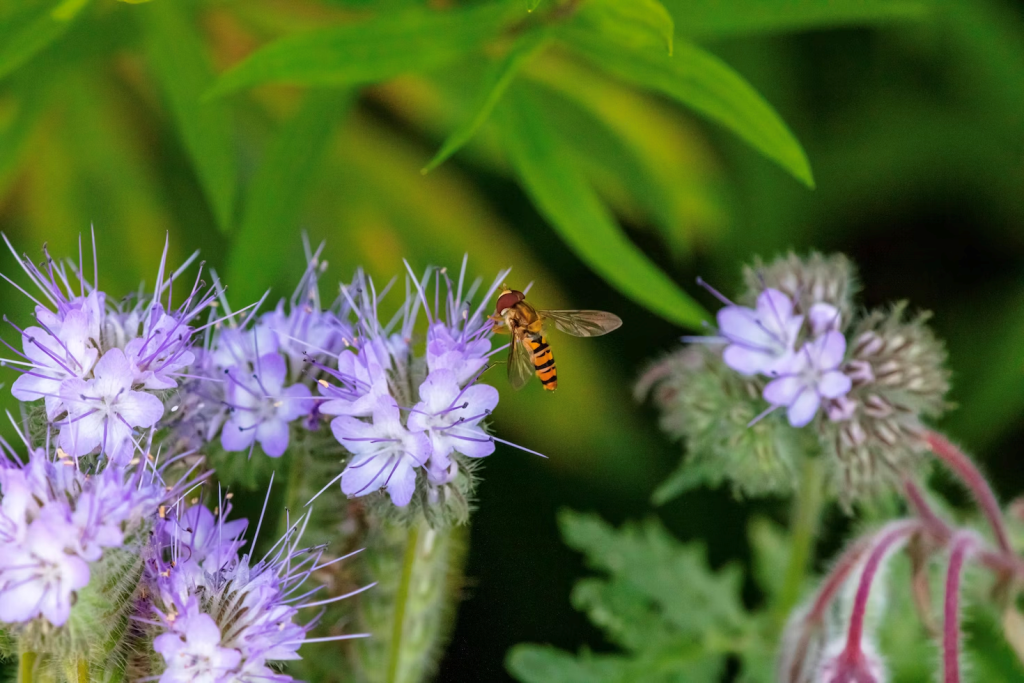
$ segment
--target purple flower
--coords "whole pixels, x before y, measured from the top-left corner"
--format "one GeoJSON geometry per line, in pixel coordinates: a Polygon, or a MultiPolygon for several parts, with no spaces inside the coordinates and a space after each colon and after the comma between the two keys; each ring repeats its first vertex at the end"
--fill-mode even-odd
{"type": "Polygon", "coordinates": [[[59,394],[62,382],[68,379],[85,377],[91,372],[99,354],[96,348],[89,344],[89,319],[86,313],[79,311],[72,311],[62,320],[51,321],[53,334],[39,327],[27,327],[21,334],[25,358],[31,365],[13,384],[11,390],[14,397],[21,401],[29,402],[44,398],[48,418],[53,420],[64,411],[64,404],[59,394]]]}
{"type": "Polygon", "coordinates": [[[495,444],[482,428],[480,422],[487,417],[496,406],[499,398],[497,390],[489,385],[472,385],[461,389],[454,371],[445,369],[431,372],[419,388],[420,401],[413,409],[408,419],[408,429],[415,431],[425,431],[429,436],[432,444],[431,471],[447,471],[450,466],[449,454],[455,451],[471,457],[484,457],[494,452],[495,444]]]}
{"type": "Polygon", "coordinates": [[[801,427],[809,423],[818,412],[823,399],[838,399],[850,391],[853,382],[839,369],[846,351],[846,339],[840,332],[830,331],[818,338],[804,344],[800,351],[777,366],[777,377],[764,388],[763,397],[774,406],[786,406],[788,410],[788,420],[793,427],[801,427]]]}
{"type": "Polygon", "coordinates": [[[431,454],[431,441],[423,431],[411,432],[402,426],[398,405],[393,397],[387,396],[379,400],[372,414],[372,423],[347,415],[339,416],[330,423],[334,437],[354,455],[341,476],[341,489],[348,496],[362,496],[386,487],[394,505],[401,507],[409,503],[415,490],[416,468],[424,465],[431,454]]]}
{"type": "Polygon", "coordinates": [[[491,350],[491,339],[478,334],[466,335],[464,331],[454,330],[442,322],[438,322],[430,326],[427,335],[426,360],[428,368],[432,373],[441,370],[453,371],[457,383],[462,384],[468,381],[486,365],[487,357],[491,350]]]}
{"type": "Polygon", "coordinates": [[[230,506],[226,507],[225,514],[217,518],[205,505],[197,504],[186,509],[180,516],[169,515],[157,525],[158,537],[157,542],[169,547],[174,546],[186,557],[206,571],[215,571],[233,560],[245,543],[241,538],[248,524],[246,519],[238,519],[226,522],[222,519],[230,510],[230,506]]]}
{"type": "Polygon", "coordinates": [[[88,454],[99,446],[100,452],[116,457],[122,457],[129,443],[133,429],[151,427],[162,417],[164,409],[161,401],[151,394],[132,390],[135,374],[122,349],[115,348],[106,352],[94,367],[94,378],[90,380],[74,379],[65,380],[61,385],[60,394],[68,410],[68,419],[61,424],[60,445],[65,452],[76,457],[88,454]]]}
{"type": "MultiPolygon", "coordinates": [[[[141,605],[152,612],[141,619],[151,623],[149,617],[155,615],[160,633],[153,639],[154,650],[164,658],[163,683],[193,683],[197,681],[256,683],[269,680],[285,682],[293,679],[271,667],[271,663],[299,658],[298,650],[308,639],[308,631],[316,624],[317,616],[303,624],[297,621],[300,610],[319,607],[338,601],[372,587],[374,583],[341,596],[320,599],[314,597],[323,587],[310,589],[304,584],[316,572],[344,558],[322,561],[325,547],[298,548],[309,514],[295,521],[263,560],[254,563],[248,554],[237,555],[241,524],[225,521],[225,508],[216,516],[196,506],[186,510],[176,524],[166,526],[154,539],[144,576],[152,600],[141,605]],[[194,521],[201,529],[191,539],[186,532],[194,521]]],[[[369,634],[355,634],[318,638],[313,641],[358,638],[369,634]]]]}
{"type": "Polygon", "coordinates": [[[25,622],[40,617],[57,627],[67,622],[74,602],[74,593],[88,584],[91,576],[90,563],[101,560],[105,548],[120,547],[132,536],[137,540],[144,520],[153,518],[163,498],[182,494],[178,487],[165,488],[151,464],[127,469],[111,465],[88,476],[79,469],[75,460],[66,457],[52,461],[42,449],[31,452],[26,463],[16,456],[7,444],[0,440],[0,537],[0,622],[25,622]]]}
{"type": "Polygon", "coordinates": [[[269,353],[257,358],[254,371],[250,373],[240,367],[227,370],[226,403],[232,411],[224,424],[221,435],[221,445],[228,451],[242,451],[250,448],[257,441],[269,457],[280,457],[287,449],[290,440],[289,423],[308,413],[312,408],[311,391],[305,384],[295,384],[285,388],[287,369],[284,358],[277,353],[269,353]]]}
{"type": "Polygon", "coordinates": [[[386,344],[379,340],[367,344],[357,353],[350,350],[342,351],[337,360],[337,370],[330,373],[341,382],[339,386],[324,381],[320,383],[322,393],[328,400],[320,405],[319,412],[329,415],[370,416],[381,398],[391,395],[386,370],[392,363],[386,344]]]}
{"type": "Polygon", "coordinates": [[[188,602],[184,612],[175,616],[174,630],[154,638],[153,649],[163,657],[166,667],[159,679],[159,683],[215,683],[232,680],[231,674],[236,670],[243,655],[236,649],[221,647],[221,632],[213,618],[199,611],[198,599],[193,596],[188,602]]]}
{"type": "Polygon", "coordinates": [[[744,375],[771,374],[792,357],[794,345],[803,325],[804,316],[795,314],[793,301],[782,292],[768,288],[758,296],[756,309],[735,305],[728,305],[719,310],[717,318],[720,333],[729,343],[723,354],[725,364],[744,375]]]}
{"type": "Polygon", "coordinates": [[[88,585],[90,575],[88,562],[66,551],[72,540],[67,532],[59,527],[59,520],[38,519],[28,527],[25,542],[7,550],[0,560],[0,622],[25,622],[40,615],[55,626],[62,626],[69,618],[74,592],[88,585]]]}

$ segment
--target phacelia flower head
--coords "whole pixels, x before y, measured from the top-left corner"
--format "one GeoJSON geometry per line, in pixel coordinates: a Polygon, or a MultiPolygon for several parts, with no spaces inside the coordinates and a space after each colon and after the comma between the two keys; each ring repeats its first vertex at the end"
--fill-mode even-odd
{"type": "Polygon", "coordinates": [[[735,302],[707,287],[725,305],[718,311],[716,335],[686,338],[702,347],[680,352],[653,366],[643,377],[637,391],[642,395],[653,392],[663,410],[663,423],[672,434],[687,440],[693,463],[704,463],[665,482],[666,496],[702,480],[713,483],[729,477],[745,492],[789,489],[796,464],[816,448],[828,455],[834,489],[845,503],[893,483],[917,463],[917,454],[924,451],[922,419],[941,415],[948,383],[943,347],[925,325],[926,315],[907,320],[903,304],[888,312],[870,312],[856,317],[852,294],[858,289],[851,264],[844,257],[813,254],[803,259],[792,254],[767,264],[759,263],[745,272],[748,289],[735,302]],[[784,407],[785,424],[778,418],[784,407]]]}
{"type": "Polygon", "coordinates": [[[298,651],[307,642],[365,637],[364,633],[312,639],[307,636],[319,618],[315,614],[300,624],[300,611],[345,599],[351,594],[323,599],[314,599],[322,587],[310,590],[307,581],[313,573],[345,558],[324,560],[325,547],[298,548],[309,514],[296,521],[261,560],[254,560],[249,552],[240,553],[245,522],[225,520],[231,505],[219,506],[216,515],[198,504],[178,512],[172,510],[154,541],[144,580],[150,587],[150,597],[140,603],[138,622],[152,626],[153,648],[162,659],[161,683],[191,683],[195,681],[254,683],[265,681],[292,681],[291,677],[276,670],[274,663],[301,658],[298,651]]]}
{"type": "Polygon", "coordinates": [[[61,449],[76,458],[98,451],[110,457],[130,459],[133,438],[159,421],[165,412],[161,392],[178,387],[194,359],[195,318],[214,302],[215,289],[205,289],[198,275],[178,307],[173,305],[174,284],[196,257],[195,253],[174,273],[166,272],[166,243],[152,294],[131,296],[114,304],[99,287],[95,274],[91,282],[86,278],[80,254],[78,262],[57,262],[44,250],[44,263],[38,267],[27,257],[19,257],[20,266],[39,292],[38,297],[15,285],[35,302],[35,325],[18,328],[21,350],[10,347],[18,357],[4,362],[21,373],[10,389],[17,400],[27,402],[44,401],[46,419],[59,432],[61,449]]]}
{"type": "Polygon", "coordinates": [[[424,276],[406,278],[405,297],[396,314],[384,323],[378,314],[382,298],[371,279],[359,274],[351,287],[342,288],[353,319],[353,333],[334,365],[316,364],[330,377],[320,382],[320,394],[327,400],[318,407],[322,414],[335,416],[331,423],[332,434],[353,455],[339,477],[343,493],[359,497],[385,489],[396,507],[406,507],[421,490],[428,505],[446,496],[463,497],[471,464],[463,458],[481,458],[493,453],[497,439],[486,432],[482,424],[498,403],[497,390],[478,382],[492,353],[491,328],[486,316],[487,304],[508,272],[499,274],[474,308],[471,299],[482,283],[475,281],[464,293],[466,260],[455,284],[444,270],[428,270],[424,276]],[[426,320],[425,344],[421,350],[416,324],[422,315],[426,320]]]}
{"type": "Polygon", "coordinates": [[[21,650],[40,654],[40,672],[59,669],[66,661],[84,660],[101,669],[117,666],[118,652],[111,652],[109,644],[123,635],[124,620],[130,612],[143,566],[142,553],[152,534],[161,508],[181,496],[187,481],[201,482],[206,475],[193,476],[198,463],[183,468],[187,453],[162,461],[158,455],[119,463],[97,456],[73,458],[59,448],[30,449],[26,458],[0,440],[0,624],[21,650]],[[172,467],[184,477],[178,484],[164,485],[164,475],[172,467]]]}

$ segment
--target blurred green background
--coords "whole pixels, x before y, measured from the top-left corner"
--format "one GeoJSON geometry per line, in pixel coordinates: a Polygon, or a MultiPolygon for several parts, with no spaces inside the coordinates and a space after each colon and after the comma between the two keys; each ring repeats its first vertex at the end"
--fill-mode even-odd
{"type": "MultiPolygon", "coordinates": [[[[598,2],[508,1],[494,19],[485,3],[343,0],[159,0],[137,5],[105,0],[0,1],[0,226],[17,248],[37,258],[44,242],[56,256],[76,255],[78,238],[95,226],[102,286],[116,295],[153,280],[166,233],[174,261],[196,249],[225,279],[233,303],[246,304],[269,287],[286,294],[303,268],[300,230],[326,243],[329,278],[347,279],[358,264],[381,280],[431,263],[456,268],[466,252],[472,273],[486,278],[511,265],[513,286],[535,282],[530,299],[543,308],[584,307],[616,311],[624,328],[602,340],[554,339],[561,387],[551,396],[535,385],[513,394],[497,369],[491,379],[503,393],[494,421],[498,435],[550,455],[548,461],[502,446],[485,464],[458,622],[438,679],[445,681],[509,681],[502,664],[507,648],[526,639],[572,649],[602,639],[567,600],[582,562],[560,542],[554,514],[562,507],[596,511],[613,522],[650,513],[649,493],[679,460],[679,447],[662,439],[652,410],[633,401],[630,383],[649,360],[673,347],[717,303],[693,284],[698,273],[727,292],[737,286],[742,262],[792,249],[846,252],[860,265],[866,305],[904,298],[935,313],[934,325],[949,342],[956,408],[942,426],[976,453],[1005,499],[1024,489],[1019,449],[1024,398],[1024,4],[992,1],[816,0],[670,0],[618,18],[598,2]],[[422,170],[450,133],[475,132],[468,144],[427,175],[422,170]],[[271,43],[286,57],[234,71],[236,83],[218,76],[271,43]],[[308,36],[313,30],[329,37],[290,61],[284,36],[308,36]],[[494,30],[429,22],[475,10],[494,30]],[[655,63],[646,77],[606,47],[613,45],[655,63]],[[665,27],[675,38],[673,58],[665,55],[665,27]]],[[[704,538],[714,565],[747,555],[745,522],[754,510],[786,519],[784,501],[737,502],[725,491],[692,492],[656,512],[682,539],[704,538]]],[[[0,287],[0,310],[24,322],[29,302],[10,286],[0,287]]],[[[313,645],[305,655],[330,657],[330,645],[313,645]]],[[[3,253],[0,270],[11,275],[15,260],[3,253]]]]}

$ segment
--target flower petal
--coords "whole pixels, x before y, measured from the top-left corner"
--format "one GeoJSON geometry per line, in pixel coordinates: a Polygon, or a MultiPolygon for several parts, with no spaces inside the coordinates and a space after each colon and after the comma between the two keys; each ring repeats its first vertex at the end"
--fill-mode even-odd
{"type": "Polygon", "coordinates": [[[790,424],[794,427],[802,427],[809,423],[815,416],[820,406],[820,397],[816,392],[811,389],[804,389],[795,399],[788,409],[787,413],[790,424]]]}

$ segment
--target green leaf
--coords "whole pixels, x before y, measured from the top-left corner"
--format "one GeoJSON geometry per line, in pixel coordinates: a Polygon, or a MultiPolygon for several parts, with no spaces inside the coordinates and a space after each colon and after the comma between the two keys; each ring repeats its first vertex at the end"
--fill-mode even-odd
{"type": "Polygon", "coordinates": [[[662,0],[676,20],[678,32],[693,37],[717,37],[826,28],[850,25],[866,25],[903,20],[919,19],[928,15],[936,6],[935,0],[728,0],[662,0]]]}
{"type": "Polygon", "coordinates": [[[277,136],[246,193],[247,198],[241,226],[237,234],[228,260],[227,279],[233,295],[243,304],[257,298],[267,283],[274,283],[284,270],[285,262],[273,247],[278,241],[272,238],[275,233],[288,233],[296,228],[304,199],[327,146],[335,124],[350,107],[353,97],[350,92],[338,90],[313,90],[308,93],[299,112],[283,128],[277,136]]]}
{"type": "Polygon", "coordinates": [[[55,4],[49,3],[44,7],[32,5],[13,13],[0,21],[0,79],[17,69],[64,34],[89,0],[64,0],[55,4]]]}
{"type": "Polygon", "coordinates": [[[563,511],[558,518],[567,545],[585,554],[590,565],[629,582],[642,595],[659,607],[663,617],[676,632],[694,637],[706,636],[710,630],[728,631],[741,629],[745,620],[743,608],[739,598],[742,582],[741,572],[734,566],[725,567],[716,574],[709,569],[704,548],[697,543],[682,545],[657,520],[649,520],[642,524],[628,523],[617,531],[594,515],[563,511]]]}
{"type": "Polygon", "coordinates": [[[149,62],[155,77],[165,95],[180,135],[221,230],[227,233],[232,225],[237,175],[231,118],[224,102],[203,102],[201,96],[214,80],[214,74],[193,19],[180,4],[173,2],[157,2],[137,11],[146,33],[149,62]]]}
{"type": "Polygon", "coordinates": [[[691,43],[677,42],[674,56],[659,55],[651,51],[638,50],[594,35],[577,27],[567,27],[562,35],[571,46],[606,70],[637,85],[663,93],[729,129],[809,187],[815,187],[810,166],[802,147],[776,112],[746,80],[718,58],[691,43]]]}
{"type": "Polygon", "coordinates": [[[672,16],[664,6],[657,0],[585,0],[575,19],[588,30],[604,35],[620,43],[639,49],[655,46],[663,50],[667,48],[667,55],[673,55],[674,23],[672,16]]]}
{"type": "Polygon", "coordinates": [[[571,654],[551,647],[525,644],[516,646],[510,651],[506,665],[511,674],[525,683],[713,683],[722,679],[722,657],[690,644],[673,642],[663,646],[651,648],[634,658],[618,655],[594,654],[585,650],[575,657],[571,654]]]}
{"type": "Polygon", "coordinates": [[[262,83],[279,82],[313,85],[357,85],[382,81],[404,73],[427,71],[444,65],[477,50],[488,40],[497,36],[510,19],[509,4],[489,3],[478,7],[440,11],[420,9],[383,15],[369,20],[285,37],[263,48],[225,73],[215,85],[209,95],[220,95],[262,83]]]}
{"type": "Polygon", "coordinates": [[[679,325],[695,328],[710,316],[647,258],[639,248],[631,242],[607,211],[550,131],[550,126],[523,93],[514,90],[509,93],[501,122],[511,160],[526,191],[540,211],[579,257],[612,285],[652,311],[679,325]]]}
{"type": "Polygon", "coordinates": [[[506,55],[489,70],[479,100],[475,106],[475,112],[473,116],[449,135],[438,152],[423,169],[423,174],[431,171],[446,160],[463,146],[472,138],[487,119],[518,73],[521,67],[539,51],[547,41],[548,35],[546,31],[534,31],[523,36],[515,43],[506,55]]]}
{"type": "Polygon", "coordinates": [[[526,0],[526,8],[528,12],[532,12],[539,6],[542,0],[526,0]]]}
{"type": "Polygon", "coordinates": [[[52,89],[47,81],[42,83],[21,83],[10,92],[14,97],[10,99],[9,106],[14,109],[0,112],[0,194],[3,194],[6,185],[23,157],[23,151],[36,125],[50,100],[52,89]]]}

